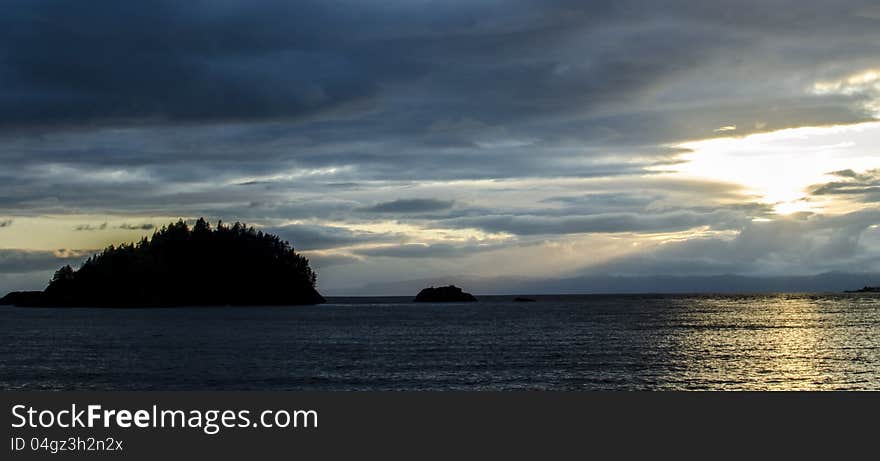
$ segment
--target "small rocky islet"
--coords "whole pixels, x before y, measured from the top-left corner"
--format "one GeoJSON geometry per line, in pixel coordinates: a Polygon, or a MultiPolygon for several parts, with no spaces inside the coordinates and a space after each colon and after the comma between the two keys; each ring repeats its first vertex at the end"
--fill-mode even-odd
{"type": "Polygon", "coordinates": [[[413,302],[441,303],[466,302],[476,302],[477,300],[472,294],[465,292],[460,288],[454,285],[440,287],[429,287],[420,291],[413,302]]]}

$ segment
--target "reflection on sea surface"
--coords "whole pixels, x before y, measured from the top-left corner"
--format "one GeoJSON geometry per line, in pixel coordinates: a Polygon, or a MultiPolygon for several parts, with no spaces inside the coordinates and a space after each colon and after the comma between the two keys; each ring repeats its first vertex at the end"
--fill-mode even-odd
{"type": "Polygon", "coordinates": [[[536,303],[512,303],[512,297],[483,297],[478,304],[412,304],[403,299],[340,299],[323,306],[295,307],[140,309],[44,309],[0,308],[0,389],[295,389],[328,390],[437,389],[729,389],[880,389],[880,297],[873,295],[655,296],[538,296],[536,303]]]}
{"type": "Polygon", "coordinates": [[[690,308],[677,309],[679,334],[673,334],[671,339],[679,342],[681,374],[667,376],[667,381],[681,388],[793,390],[853,388],[877,388],[880,369],[877,341],[869,333],[877,328],[878,306],[874,297],[835,297],[788,295],[755,297],[726,297],[704,298],[690,308]]]}

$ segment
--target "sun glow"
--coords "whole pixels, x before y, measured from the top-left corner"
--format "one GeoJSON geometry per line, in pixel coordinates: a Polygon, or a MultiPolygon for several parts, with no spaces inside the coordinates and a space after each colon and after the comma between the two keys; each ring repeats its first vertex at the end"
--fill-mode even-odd
{"type": "Polygon", "coordinates": [[[812,89],[813,93],[819,95],[827,95],[834,94],[848,96],[858,96],[865,98],[862,103],[865,110],[873,114],[876,118],[880,118],[880,68],[876,68],[866,70],[835,80],[822,81],[815,83],[812,89]]]}
{"type": "Polygon", "coordinates": [[[672,174],[681,177],[709,179],[740,184],[750,193],[759,196],[761,202],[772,206],[776,214],[787,214],[796,212],[826,210],[836,205],[828,199],[818,199],[809,195],[809,186],[835,180],[829,173],[846,169],[861,171],[880,167],[880,153],[877,149],[880,144],[880,122],[869,122],[854,125],[798,128],[738,137],[726,137],[686,142],[673,147],[688,150],[681,157],[682,163],[674,167],[672,174]]]}

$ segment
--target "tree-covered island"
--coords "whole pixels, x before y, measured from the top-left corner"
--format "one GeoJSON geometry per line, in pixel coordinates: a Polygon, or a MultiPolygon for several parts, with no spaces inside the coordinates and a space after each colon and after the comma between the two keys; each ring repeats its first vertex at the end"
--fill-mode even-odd
{"type": "Polygon", "coordinates": [[[232,305],[291,305],[318,304],[326,301],[315,289],[316,277],[306,258],[296,253],[290,244],[276,236],[239,223],[230,226],[219,223],[213,228],[205,219],[199,218],[192,227],[182,220],[163,227],[155,232],[150,239],[144,238],[137,243],[109,247],[85,261],[77,271],[67,265],[58,270],[44,291],[11,293],[5,297],[6,303],[24,306],[72,306],[127,307],[232,305]]]}

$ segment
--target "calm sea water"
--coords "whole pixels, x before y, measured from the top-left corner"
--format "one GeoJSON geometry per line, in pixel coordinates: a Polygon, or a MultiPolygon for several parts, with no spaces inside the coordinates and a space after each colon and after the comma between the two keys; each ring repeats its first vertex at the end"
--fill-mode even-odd
{"type": "Polygon", "coordinates": [[[880,296],[852,295],[656,296],[537,296],[537,303],[513,303],[510,297],[482,297],[480,303],[443,305],[415,304],[392,298],[335,299],[331,304],[312,307],[121,309],[37,309],[0,307],[0,389],[301,390],[500,390],[533,389],[583,390],[692,389],[880,389],[880,296]]]}

